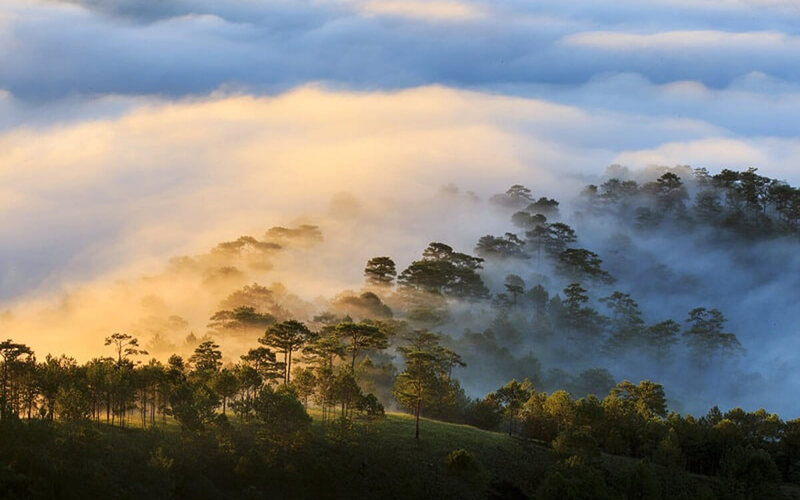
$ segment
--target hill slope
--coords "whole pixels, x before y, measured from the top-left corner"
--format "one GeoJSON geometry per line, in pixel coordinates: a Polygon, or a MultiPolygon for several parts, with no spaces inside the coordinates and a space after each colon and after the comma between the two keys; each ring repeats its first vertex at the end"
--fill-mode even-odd
{"type": "Polygon", "coordinates": [[[206,431],[195,433],[182,432],[174,425],[146,429],[113,427],[103,424],[70,424],[0,420],[0,496],[4,498],[298,498],[475,498],[656,498],[800,498],[795,486],[750,486],[689,474],[624,457],[605,455],[585,466],[572,459],[562,460],[547,446],[468,426],[422,419],[420,440],[414,440],[414,418],[401,414],[388,414],[385,418],[344,426],[315,419],[310,436],[284,453],[259,453],[264,437],[248,425],[224,420],[206,431]],[[465,450],[471,458],[456,460],[455,467],[447,461],[453,450],[465,450]]]}

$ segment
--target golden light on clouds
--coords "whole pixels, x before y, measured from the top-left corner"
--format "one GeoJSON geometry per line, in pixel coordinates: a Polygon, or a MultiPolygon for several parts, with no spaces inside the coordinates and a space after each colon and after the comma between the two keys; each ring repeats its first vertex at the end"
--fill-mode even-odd
{"type": "Polygon", "coordinates": [[[311,252],[299,251],[275,257],[281,263],[270,270],[249,271],[242,282],[283,282],[313,298],[360,282],[360,260],[395,245],[411,256],[427,237],[417,221],[443,184],[455,181],[467,189],[496,185],[500,189],[534,167],[525,158],[559,157],[558,149],[510,127],[509,123],[545,125],[560,115],[581,114],[549,103],[429,87],[390,93],[331,92],[311,85],[269,99],[242,95],[222,95],[170,103],[154,102],[116,118],[19,130],[0,135],[0,173],[5,191],[15,194],[4,200],[0,231],[57,254],[62,239],[78,238],[84,245],[34,293],[4,305],[12,315],[1,322],[5,335],[29,343],[43,352],[68,352],[78,356],[96,352],[101,338],[111,332],[133,328],[145,317],[176,314],[185,318],[196,333],[204,334],[206,319],[233,284],[206,286],[197,275],[163,274],[164,265],[171,255],[204,253],[215,244],[247,233],[258,237],[268,226],[305,221],[321,223],[326,238],[322,248],[311,252]],[[95,269],[93,262],[106,262],[106,269],[95,269]]]}
{"type": "Polygon", "coordinates": [[[705,49],[711,48],[725,50],[748,49],[759,47],[766,49],[796,49],[800,44],[800,37],[790,36],[780,32],[762,31],[739,33],[714,30],[677,30],[643,34],[609,31],[600,31],[576,33],[563,38],[563,44],[604,50],[625,51],[650,50],[705,49]]]}
{"type": "Polygon", "coordinates": [[[357,9],[371,14],[404,17],[420,20],[447,21],[462,21],[480,18],[485,15],[485,9],[476,5],[463,2],[444,0],[366,0],[357,2],[357,9]]]}
{"type": "MultiPolygon", "coordinates": [[[[207,97],[166,102],[153,100],[117,117],[20,129],[0,134],[0,236],[21,248],[32,248],[58,263],[52,274],[22,296],[1,305],[12,313],[0,322],[5,335],[30,344],[40,352],[95,354],[103,336],[114,331],[137,330],[146,317],[160,321],[174,314],[183,317],[197,334],[203,334],[208,317],[223,297],[246,282],[283,282],[294,293],[313,303],[360,284],[362,263],[371,256],[392,254],[401,266],[413,259],[428,241],[444,240],[468,252],[478,237],[497,231],[508,219],[495,219],[486,205],[477,204],[462,193],[471,190],[484,197],[521,182],[548,196],[578,192],[584,180],[569,175],[608,164],[615,157],[632,162],[673,161],[696,149],[694,143],[675,141],[652,151],[613,152],[596,147],[595,134],[617,135],[632,128],[657,135],[686,129],[693,122],[637,118],[613,114],[593,113],[540,100],[504,96],[431,86],[393,92],[341,92],[310,85],[272,97],[217,93],[207,97]],[[312,250],[300,248],[270,256],[271,268],[249,269],[233,280],[211,280],[212,268],[184,274],[163,270],[170,256],[202,254],[217,244],[245,234],[260,237],[269,226],[319,223],[326,239],[312,250]],[[442,205],[440,186],[458,184],[462,194],[442,205]]],[[[775,146],[731,140],[719,145],[740,151],[775,150],[775,146]]],[[[697,130],[711,134],[715,129],[703,126],[697,130]]]]}

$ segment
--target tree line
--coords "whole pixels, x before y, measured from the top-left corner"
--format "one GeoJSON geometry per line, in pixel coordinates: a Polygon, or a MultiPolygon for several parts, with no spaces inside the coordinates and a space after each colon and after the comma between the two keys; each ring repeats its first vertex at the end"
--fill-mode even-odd
{"type": "Polygon", "coordinates": [[[300,409],[287,407],[290,415],[303,421],[307,416],[305,410],[312,402],[321,413],[323,422],[349,418],[353,415],[379,416],[384,413],[383,403],[372,393],[364,394],[361,387],[370,383],[369,369],[374,366],[367,353],[375,355],[394,345],[404,360],[404,369],[388,381],[398,404],[412,412],[418,420],[429,408],[440,404],[462,389],[452,376],[454,367],[464,365],[459,355],[442,345],[438,334],[425,330],[413,329],[403,322],[355,321],[345,318],[313,331],[301,321],[288,320],[270,325],[258,339],[258,346],[251,348],[235,363],[224,364],[220,347],[212,339],[201,342],[187,359],[174,353],[165,364],[154,358],[146,362],[141,360],[149,353],[140,347],[138,339],[126,333],[114,333],[104,340],[112,355],[94,358],[83,364],[70,357],[48,355],[40,362],[28,346],[8,340],[0,344],[2,383],[0,394],[0,417],[71,421],[91,421],[123,426],[136,422],[142,427],[157,426],[172,418],[187,430],[199,431],[231,412],[241,419],[263,418],[271,412],[270,406],[297,403],[300,409]]]}
{"type": "Polygon", "coordinates": [[[537,390],[528,379],[521,381],[513,380],[476,402],[470,423],[485,429],[505,429],[508,433],[548,444],[565,460],[590,465],[602,462],[601,452],[636,457],[673,469],[711,476],[717,476],[743,483],[752,497],[771,497],[769,484],[784,481],[800,484],[800,418],[787,421],[762,409],[751,412],[736,408],[724,413],[716,406],[700,418],[668,411],[664,389],[660,384],[645,380],[636,385],[626,380],[613,387],[602,400],[591,394],[576,400],[566,391],[558,390],[548,394],[537,390]]]}

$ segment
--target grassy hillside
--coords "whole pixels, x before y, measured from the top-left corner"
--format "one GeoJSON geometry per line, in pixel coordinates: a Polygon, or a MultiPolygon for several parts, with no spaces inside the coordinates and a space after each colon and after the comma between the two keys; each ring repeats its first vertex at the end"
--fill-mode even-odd
{"type": "Polygon", "coordinates": [[[506,480],[528,487],[528,479],[541,475],[552,462],[549,451],[539,447],[526,447],[519,441],[504,434],[480,430],[472,427],[423,419],[421,423],[421,436],[418,441],[414,439],[414,418],[403,414],[388,414],[386,418],[366,425],[354,436],[339,441],[335,425],[324,426],[317,421],[314,427],[316,445],[324,450],[322,455],[333,458],[331,466],[321,470],[329,489],[323,492],[326,496],[334,497],[357,491],[360,496],[393,497],[404,494],[417,497],[485,498],[487,488],[492,480],[506,480]],[[457,449],[464,449],[476,458],[478,470],[461,472],[449,471],[444,462],[449,453],[457,449]],[[325,433],[334,439],[318,439],[325,433]]]}
{"type": "Polygon", "coordinates": [[[795,488],[775,486],[756,490],[641,462],[630,458],[602,455],[590,466],[575,464],[569,467],[548,447],[473,427],[422,419],[420,440],[414,440],[414,418],[401,414],[389,414],[384,418],[344,427],[339,423],[323,423],[316,414],[308,439],[283,454],[265,454],[258,451],[262,437],[249,426],[233,421],[199,433],[185,433],[173,424],[156,429],[120,428],[94,424],[69,425],[18,421],[0,421],[0,497],[5,498],[264,498],[459,498],[556,498],[560,500],[572,498],[800,498],[795,488]],[[448,454],[459,449],[466,450],[475,462],[455,468],[447,465],[448,454]]]}
{"type": "MultiPolygon", "coordinates": [[[[319,471],[320,496],[330,498],[352,495],[375,498],[515,498],[519,492],[531,498],[550,498],[551,486],[557,482],[556,493],[571,492],[565,497],[559,494],[558,498],[599,498],[599,492],[592,490],[591,483],[598,477],[586,477],[585,470],[578,467],[572,475],[559,465],[559,458],[550,447],[510,437],[506,434],[481,430],[473,427],[423,419],[421,423],[421,437],[417,443],[414,439],[414,419],[406,414],[387,414],[386,418],[368,425],[345,443],[337,443],[329,438],[335,434],[330,425],[326,428],[317,419],[314,429],[321,456],[329,457],[333,463],[319,471]],[[473,456],[478,466],[478,470],[461,472],[452,470],[445,464],[448,453],[462,448],[473,456]],[[559,471],[566,481],[552,481],[553,471],[559,471]],[[320,439],[326,433],[329,439],[320,439]]],[[[800,493],[795,487],[779,486],[751,491],[744,485],[730,485],[713,478],[689,474],[625,457],[603,454],[594,468],[609,486],[606,491],[610,498],[800,498],[800,493]]]]}
{"type": "MultiPolygon", "coordinates": [[[[358,497],[383,498],[413,497],[418,498],[514,498],[520,493],[532,498],[539,496],[547,498],[548,485],[553,486],[552,473],[561,470],[565,483],[558,483],[557,491],[571,491],[573,495],[567,498],[599,498],[591,491],[591,482],[600,477],[608,484],[609,498],[747,498],[755,495],[740,488],[730,487],[712,478],[687,474],[651,464],[643,466],[638,460],[603,454],[596,466],[597,476],[585,478],[585,469],[578,468],[573,475],[559,468],[559,457],[549,448],[500,433],[481,430],[473,427],[423,419],[421,423],[421,436],[418,442],[414,440],[414,419],[405,414],[387,414],[386,418],[367,425],[354,435],[337,442],[335,426],[325,426],[317,420],[314,426],[315,446],[326,465],[314,472],[321,489],[302,492],[332,498],[354,495],[358,497]],[[447,455],[457,449],[464,449],[472,455],[477,463],[477,470],[459,472],[446,466],[447,455]]],[[[792,498],[800,498],[793,487],[781,492],[792,498]]],[[[777,490],[763,493],[766,497],[778,495],[777,490]]]]}

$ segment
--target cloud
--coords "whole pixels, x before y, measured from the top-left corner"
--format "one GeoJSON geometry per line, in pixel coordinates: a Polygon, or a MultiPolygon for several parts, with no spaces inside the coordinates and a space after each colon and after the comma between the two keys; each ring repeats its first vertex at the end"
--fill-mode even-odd
{"type": "MultiPolygon", "coordinates": [[[[519,181],[533,187],[537,195],[570,196],[615,159],[636,167],[653,162],[684,163],[688,159],[737,169],[778,158],[782,161],[765,165],[764,174],[782,172],[800,156],[800,149],[791,140],[725,138],[726,132],[701,121],[591,110],[540,100],[431,86],[392,92],[345,92],[318,86],[306,86],[272,97],[220,92],[203,98],[153,99],[106,113],[103,102],[97,102],[98,111],[84,110],[88,119],[10,129],[0,134],[0,235],[5,243],[0,251],[3,302],[17,318],[6,334],[47,349],[91,352],[101,333],[135,323],[148,309],[134,308],[123,316],[110,314],[95,322],[86,310],[124,308],[124,299],[136,303],[148,295],[165,295],[166,282],[138,279],[142,273],[158,276],[170,256],[199,253],[218,243],[244,234],[259,235],[270,225],[321,224],[326,241],[318,251],[285,257],[273,270],[258,275],[261,282],[283,281],[306,299],[358,285],[361,279],[360,263],[375,255],[391,253],[405,266],[428,241],[444,240],[467,252],[481,235],[494,233],[508,221],[463,197],[457,210],[442,205],[439,187],[450,182],[485,199],[519,181]],[[65,299],[70,308],[60,316],[65,299]],[[52,332],[39,338],[33,331],[52,332]]],[[[202,333],[205,316],[218,298],[215,294],[197,303],[181,286],[165,303],[202,333]]]]}
{"type": "Polygon", "coordinates": [[[0,24],[0,40],[11,49],[0,53],[0,86],[24,101],[58,100],[79,95],[202,95],[222,87],[272,94],[315,80],[352,89],[393,89],[433,84],[493,91],[508,85],[557,85],[576,88],[595,78],[616,73],[639,74],[651,82],[696,81],[719,90],[744,75],[759,72],[784,81],[798,81],[797,38],[786,14],[768,9],[756,12],[682,7],[664,3],[623,2],[613,7],[586,0],[573,5],[521,2],[320,1],[289,2],[274,0],[265,2],[189,0],[135,2],[131,0],[54,2],[9,0],[0,7],[0,16],[15,21],[0,24]],[[640,33],[644,19],[652,32],[640,33]]]}
{"type": "Polygon", "coordinates": [[[453,1],[428,1],[406,0],[368,0],[355,3],[357,10],[371,14],[404,17],[426,21],[463,21],[477,19],[484,15],[483,9],[477,7],[476,5],[453,1]]]}
{"type": "Polygon", "coordinates": [[[663,3],[683,8],[690,9],[694,8],[718,10],[748,10],[771,8],[790,10],[795,10],[799,7],[794,0],[662,0],[663,3]]]}
{"type": "Polygon", "coordinates": [[[779,32],[755,32],[737,33],[707,30],[696,30],[694,31],[673,31],[645,34],[641,34],[606,31],[575,33],[566,37],[561,41],[566,45],[619,51],[654,50],[718,49],[733,50],[747,49],[749,51],[760,49],[775,50],[796,50],[800,45],[800,37],[787,35],[779,32]]]}
{"type": "Polygon", "coordinates": [[[524,145],[504,121],[517,119],[522,126],[543,128],[569,109],[541,102],[478,96],[433,87],[392,94],[334,93],[309,86],[272,99],[240,95],[144,105],[120,116],[39,128],[14,129],[1,136],[0,174],[4,195],[4,208],[0,216],[0,231],[11,243],[4,246],[5,294],[12,294],[54,272],[73,268],[70,259],[78,259],[75,273],[82,274],[88,262],[109,263],[95,252],[112,252],[111,263],[129,259],[132,248],[155,255],[175,251],[181,241],[190,248],[210,244],[224,234],[234,235],[263,219],[284,219],[312,210],[320,211],[332,194],[343,191],[398,198],[436,190],[440,184],[462,177],[472,190],[489,179],[481,172],[490,167],[498,188],[524,172],[526,155],[551,162],[566,161],[566,153],[557,146],[531,139],[524,145]],[[18,276],[22,283],[8,277],[9,268],[28,268],[18,276]],[[214,234],[198,241],[198,234],[214,234]],[[43,249],[29,255],[28,248],[43,249]]]}
{"type": "MultiPolygon", "coordinates": [[[[481,234],[496,233],[507,221],[463,193],[473,191],[484,198],[519,181],[531,186],[537,195],[559,196],[576,191],[612,161],[635,167],[682,164],[720,168],[758,167],[761,173],[799,182],[800,78],[796,4],[773,0],[577,2],[364,0],[228,0],[6,0],[0,8],[0,142],[0,303],[12,311],[12,320],[0,319],[5,332],[44,351],[96,354],[100,338],[115,329],[137,328],[144,317],[175,310],[200,332],[225,289],[213,286],[198,297],[198,279],[163,271],[169,256],[207,252],[215,243],[245,234],[260,235],[273,224],[321,223],[326,240],[317,248],[275,254],[272,269],[250,273],[258,281],[285,281],[309,302],[361,282],[360,263],[373,255],[391,253],[403,266],[429,241],[442,239],[467,252],[481,234]],[[453,181],[462,194],[442,195],[438,187],[453,181]]],[[[771,290],[762,290],[757,306],[770,311],[771,290]]],[[[780,355],[774,341],[764,352],[780,355]]]]}
{"type": "MultiPolygon", "coordinates": [[[[585,84],[578,86],[544,85],[526,85],[521,88],[513,85],[502,87],[505,92],[517,95],[527,95],[548,99],[587,110],[596,109],[609,109],[617,112],[676,119],[692,119],[718,128],[717,135],[731,134],[744,137],[750,136],[791,138],[800,135],[800,123],[793,118],[800,110],[800,88],[793,82],[777,79],[758,72],[752,72],[734,80],[726,89],[711,88],[696,80],[678,80],[660,84],[649,81],[640,74],[632,73],[598,75],[585,84]]],[[[652,136],[655,141],[663,141],[664,137],[652,136]]],[[[610,141],[624,141],[624,136],[610,141]]]]}
{"type": "Polygon", "coordinates": [[[771,175],[783,179],[791,179],[793,183],[797,183],[797,161],[800,156],[800,141],[787,139],[734,139],[713,138],[693,141],[665,143],[655,148],[621,153],[615,158],[615,162],[640,167],[650,165],[672,165],[685,164],[697,167],[703,166],[714,172],[726,168],[742,169],[751,167],[769,170],[771,175]]]}
{"type": "Polygon", "coordinates": [[[569,148],[534,133],[551,127],[588,126],[584,113],[551,103],[430,87],[387,93],[334,92],[310,85],[272,98],[236,94],[147,103],[116,116],[6,131],[0,135],[1,234],[3,239],[1,277],[4,305],[13,316],[2,324],[5,332],[43,352],[67,352],[81,357],[96,352],[103,335],[138,324],[145,317],[166,311],[186,318],[194,331],[204,332],[208,313],[229,290],[211,288],[200,293],[195,278],[162,274],[164,262],[175,255],[200,253],[218,243],[245,234],[260,236],[268,226],[321,222],[325,239],[322,248],[277,259],[274,269],[249,275],[266,284],[280,280],[308,299],[361,283],[361,264],[373,255],[391,253],[401,262],[409,262],[429,240],[445,238],[469,251],[479,233],[491,231],[497,221],[491,215],[443,211],[438,201],[440,185],[455,181],[463,190],[497,192],[523,177],[543,190],[565,182],[555,174],[575,156],[569,148]],[[418,222],[441,210],[436,222],[421,227],[418,222]],[[462,233],[468,217],[470,232],[462,233]]]}

